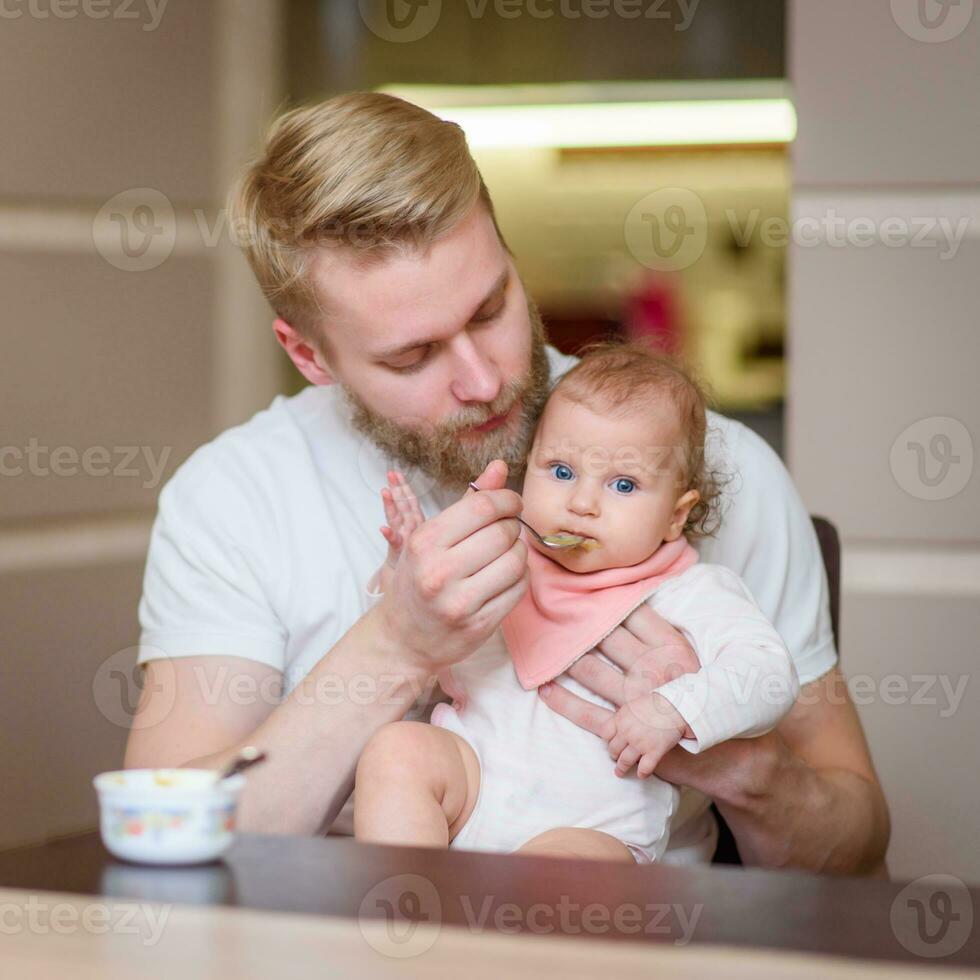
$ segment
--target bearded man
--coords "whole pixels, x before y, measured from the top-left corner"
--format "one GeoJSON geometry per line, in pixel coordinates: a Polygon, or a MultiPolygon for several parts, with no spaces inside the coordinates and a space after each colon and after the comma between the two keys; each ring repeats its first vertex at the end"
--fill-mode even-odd
{"type": "MultiPolygon", "coordinates": [[[[575,362],[552,348],[495,220],[492,202],[459,128],[391,95],[354,93],[288,112],[273,124],[261,156],[244,171],[233,193],[234,228],[276,316],[275,336],[310,385],[198,449],[161,492],[140,604],[143,693],[127,747],[126,766],[221,766],[249,742],[265,748],[270,760],[250,774],[239,812],[243,830],[308,834],[349,830],[349,803],[357,757],[372,734],[388,721],[424,716],[436,676],[484,643],[527,590],[527,553],[515,518],[523,509],[517,482],[549,385],[575,362]],[[380,491],[393,464],[406,470],[427,519],[408,539],[389,589],[378,601],[365,586],[385,554],[380,491]]],[[[696,543],[703,560],[727,565],[740,575],[792,653],[803,693],[776,730],[758,738],[726,742],[696,756],[675,748],[655,774],[683,787],[665,862],[711,861],[718,833],[710,802],[727,818],[745,863],[848,873],[882,873],[889,817],[859,723],[837,666],[825,574],[812,524],[782,463],[758,436],[737,422],[711,413],[710,467],[737,475],[720,532],[696,543]]],[[[575,679],[616,705],[658,628],[643,605],[597,647],[569,669],[575,679]]],[[[602,709],[557,684],[541,693],[550,707],[596,733],[604,731],[602,709]]]]}

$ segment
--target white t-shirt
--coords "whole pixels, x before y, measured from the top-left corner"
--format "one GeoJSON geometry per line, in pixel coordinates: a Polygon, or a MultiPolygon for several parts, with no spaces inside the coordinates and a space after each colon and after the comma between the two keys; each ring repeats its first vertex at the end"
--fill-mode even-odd
{"type": "MultiPolygon", "coordinates": [[[[152,533],[139,608],[141,631],[139,662],[167,656],[226,655],[252,659],[282,671],[287,694],[373,603],[365,585],[385,557],[386,544],[378,528],[384,521],[380,492],[392,462],[349,425],[347,404],[336,386],[316,386],[291,397],[277,396],[269,407],[195,451],[163,488],[152,533]]],[[[708,465],[735,474],[727,487],[722,527],[715,537],[694,542],[702,561],[728,566],[740,576],[792,654],[801,685],[820,677],[836,663],[826,577],[812,523],[780,459],[760,437],[742,424],[709,412],[708,465]]],[[[716,833],[704,795],[685,789],[671,827],[671,844],[663,861],[710,861],[716,833]]],[[[410,480],[427,519],[458,499],[458,494],[413,473],[410,480]]],[[[553,381],[576,362],[548,347],[553,381]]]]}

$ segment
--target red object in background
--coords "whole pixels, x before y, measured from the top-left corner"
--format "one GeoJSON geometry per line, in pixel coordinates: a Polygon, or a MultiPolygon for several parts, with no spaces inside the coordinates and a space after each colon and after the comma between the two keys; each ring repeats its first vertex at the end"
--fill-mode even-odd
{"type": "Polygon", "coordinates": [[[681,355],[684,349],[684,326],[681,311],[680,293],[678,280],[664,275],[651,275],[642,281],[637,289],[627,297],[624,313],[624,328],[627,338],[649,340],[658,349],[670,354],[681,355]]]}

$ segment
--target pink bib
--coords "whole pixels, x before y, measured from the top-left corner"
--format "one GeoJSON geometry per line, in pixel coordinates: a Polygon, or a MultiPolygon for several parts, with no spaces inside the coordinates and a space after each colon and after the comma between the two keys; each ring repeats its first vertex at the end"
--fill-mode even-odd
{"type": "Polygon", "coordinates": [[[633,566],[582,573],[572,572],[529,547],[530,587],[516,607],[502,621],[502,630],[522,687],[529,690],[555,678],[609,634],[665,581],[684,572],[698,561],[698,552],[682,536],[674,541],[663,543],[648,559],[633,566]]]}

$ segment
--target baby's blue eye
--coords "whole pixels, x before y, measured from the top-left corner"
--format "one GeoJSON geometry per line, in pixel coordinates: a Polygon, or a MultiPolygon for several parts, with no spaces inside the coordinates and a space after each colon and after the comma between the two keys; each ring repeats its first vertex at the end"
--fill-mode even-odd
{"type": "Polygon", "coordinates": [[[615,488],[619,493],[629,494],[634,490],[636,485],[632,480],[625,478],[619,478],[614,483],[615,488]]]}
{"type": "Polygon", "coordinates": [[[569,467],[563,464],[554,464],[552,468],[554,476],[559,480],[566,481],[572,479],[574,475],[569,467]]]}

